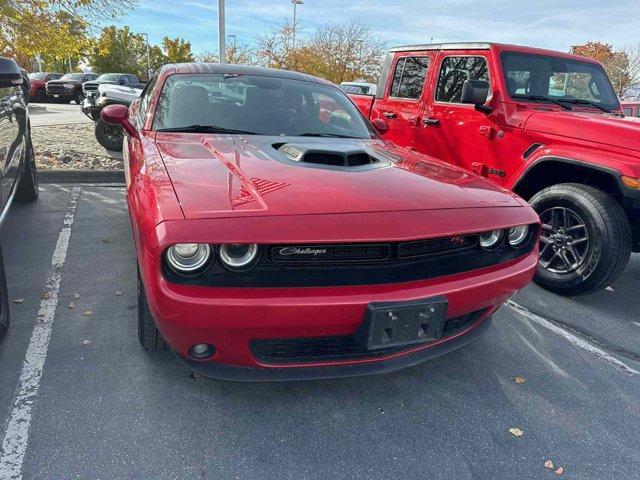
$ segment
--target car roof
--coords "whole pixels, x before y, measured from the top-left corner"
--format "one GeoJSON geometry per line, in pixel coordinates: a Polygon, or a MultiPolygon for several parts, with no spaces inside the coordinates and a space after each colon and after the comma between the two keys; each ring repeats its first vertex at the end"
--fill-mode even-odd
{"type": "Polygon", "coordinates": [[[230,64],[192,62],[190,63],[169,64],[160,68],[159,76],[166,76],[174,74],[228,74],[264,76],[281,78],[311,82],[332,85],[332,83],[324,79],[311,75],[293,71],[251,66],[230,64]]]}

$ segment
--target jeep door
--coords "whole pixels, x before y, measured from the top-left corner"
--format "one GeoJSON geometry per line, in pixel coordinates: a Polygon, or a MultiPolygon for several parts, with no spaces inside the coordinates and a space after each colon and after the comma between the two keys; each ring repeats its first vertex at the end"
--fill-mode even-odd
{"type": "Polygon", "coordinates": [[[380,118],[387,124],[388,130],[382,137],[402,147],[414,148],[420,120],[422,118],[424,86],[431,70],[430,66],[433,62],[435,52],[427,51],[421,52],[400,52],[396,54],[391,70],[391,79],[387,83],[386,90],[381,98],[374,103],[370,119],[380,118]]]}
{"type": "Polygon", "coordinates": [[[489,139],[493,131],[491,122],[484,113],[475,110],[474,105],[460,103],[463,86],[466,80],[484,80],[491,83],[489,68],[489,50],[469,51],[442,50],[438,55],[435,72],[429,89],[430,94],[424,101],[424,115],[419,125],[416,146],[418,151],[431,155],[448,163],[482,174],[488,153],[489,139]]]}

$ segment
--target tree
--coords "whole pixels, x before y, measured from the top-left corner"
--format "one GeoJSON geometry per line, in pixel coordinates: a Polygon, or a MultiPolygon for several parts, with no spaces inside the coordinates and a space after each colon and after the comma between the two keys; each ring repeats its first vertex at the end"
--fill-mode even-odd
{"type": "MultiPolygon", "coordinates": [[[[257,61],[255,52],[249,46],[241,46],[230,44],[226,44],[226,63],[241,65],[255,65],[257,61]]],[[[197,58],[199,62],[218,63],[219,61],[219,57],[218,53],[207,51],[203,51],[197,58]]]]}
{"type": "Polygon", "coordinates": [[[293,69],[293,26],[287,19],[270,32],[266,34],[258,36],[256,40],[257,48],[257,57],[260,64],[269,68],[288,69],[293,69]]]}
{"type": "Polygon", "coordinates": [[[191,49],[191,44],[183,39],[179,38],[171,39],[168,37],[164,37],[162,42],[164,54],[168,63],[174,63],[193,62],[194,58],[191,49]]]}
{"type": "Polygon", "coordinates": [[[118,72],[123,72],[136,74],[141,78],[146,78],[146,44],[142,35],[133,33],[130,31],[129,27],[119,28],[114,26],[110,26],[103,29],[100,36],[94,44],[92,53],[89,58],[91,66],[97,73],[118,72]]]}
{"type": "Polygon", "coordinates": [[[573,46],[572,53],[593,59],[599,61],[603,66],[608,75],[617,94],[620,98],[624,98],[627,93],[634,87],[634,76],[631,70],[630,59],[627,53],[621,50],[615,51],[612,45],[600,42],[589,42],[583,45],[573,46]]]}
{"type": "Polygon", "coordinates": [[[633,46],[628,46],[623,49],[629,60],[629,74],[631,79],[630,81],[631,85],[622,98],[632,100],[630,99],[640,100],[640,43],[633,46]]]}

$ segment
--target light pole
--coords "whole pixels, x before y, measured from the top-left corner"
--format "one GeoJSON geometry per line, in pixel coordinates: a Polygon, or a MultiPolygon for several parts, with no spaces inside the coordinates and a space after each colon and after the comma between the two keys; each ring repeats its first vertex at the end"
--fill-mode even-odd
{"type": "Polygon", "coordinates": [[[149,81],[151,76],[150,57],[149,41],[147,33],[140,33],[141,36],[142,34],[145,38],[146,46],[146,51],[147,71],[147,81],[149,81]]]}
{"type": "Polygon", "coordinates": [[[228,34],[228,39],[229,38],[233,40],[233,48],[235,52],[237,45],[237,35],[233,34],[229,35],[228,34]]]}
{"type": "Polygon", "coordinates": [[[297,17],[297,5],[301,5],[304,3],[303,0],[290,0],[293,5],[293,23],[292,44],[293,62],[293,66],[295,66],[295,61],[296,39],[297,17]]]}
{"type": "Polygon", "coordinates": [[[226,63],[226,53],[225,51],[226,47],[225,43],[226,39],[225,32],[225,0],[218,0],[218,25],[219,57],[219,61],[221,64],[226,63]]]}

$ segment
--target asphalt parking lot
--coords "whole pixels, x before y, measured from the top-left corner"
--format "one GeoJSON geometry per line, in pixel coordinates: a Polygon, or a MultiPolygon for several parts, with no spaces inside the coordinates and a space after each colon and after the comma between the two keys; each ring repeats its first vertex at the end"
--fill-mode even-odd
{"type": "Polygon", "coordinates": [[[640,323],[636,295],[640,288],[640,255],[634,255],[625,275],[610,289],[585,298],[565,299],[530,286],[496,314],[494,324],[485,336],[475,344],[419,366],[386,375],[337,380],[282,383],[232,383],[193,378],[169,351],[148,355],[141,351],[136,338],[135,258],[123,188],[107,186],[44,185],[38,203],[13,207],[1,231],[12,312],[12,328],[0,347],[0,478],[51,479],[205,478],[210,479],[411,479],[638,478],[640,467],[638,436],[640,429],[640,323]],[[561,476],[543,465],[549,460],[565,469],[561,476]],[[512,427],[523,431],[520,437],[509,432],[512,427]]]}

